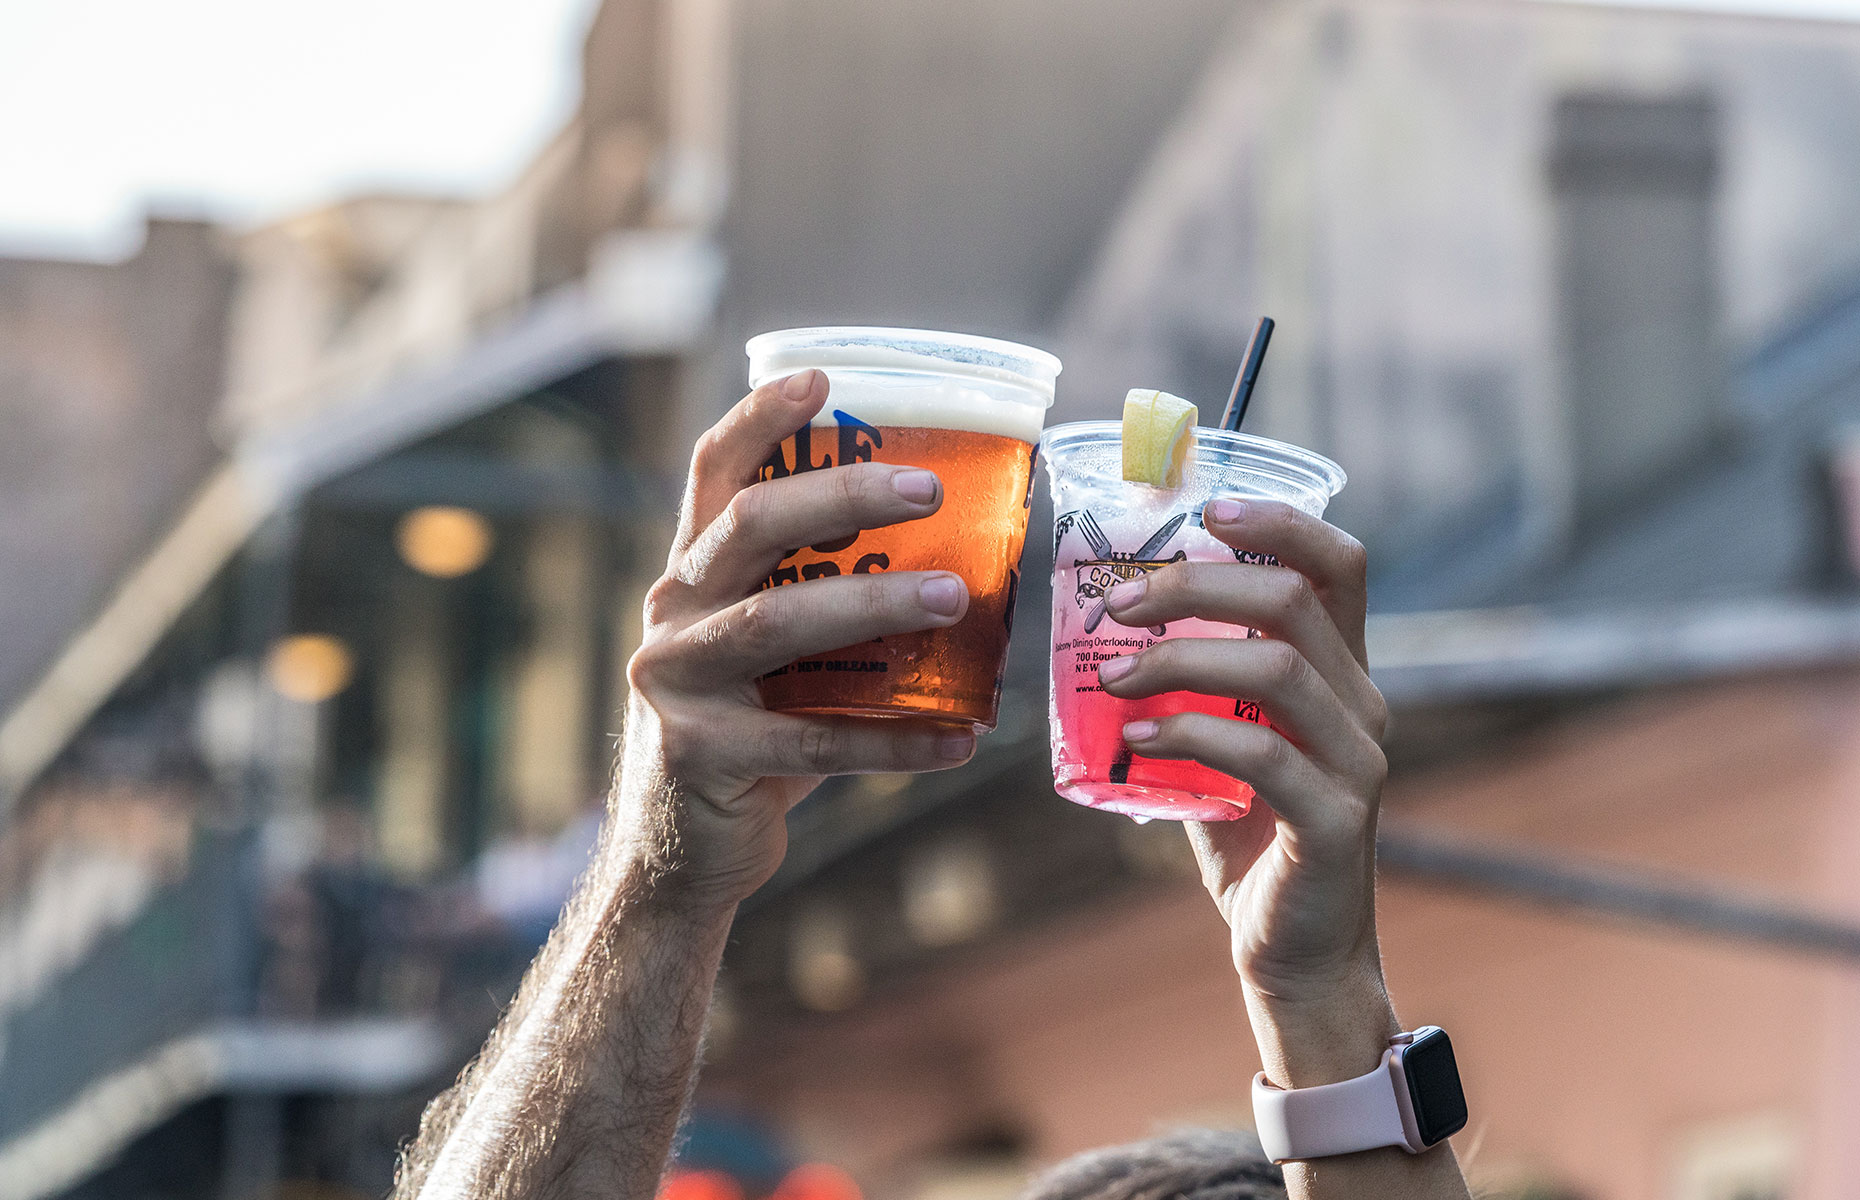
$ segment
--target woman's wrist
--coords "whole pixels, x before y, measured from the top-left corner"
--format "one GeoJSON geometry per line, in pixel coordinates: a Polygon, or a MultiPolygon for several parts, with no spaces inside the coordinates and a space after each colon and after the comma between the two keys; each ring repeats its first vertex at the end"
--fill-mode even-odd
{"type": "Polygon", "coordinates": [[[1364,967],[1338,980],[1333,986],[1293,998],[1267,993],[1249,985],[1243,987],[1249,1016],[1267,1079],[1281,1088],[1305,1088],[1340,1082],[1366,1074],[1379,1064],[1393,1037],[1401,1031],[1378,967],[1364,967]]]}

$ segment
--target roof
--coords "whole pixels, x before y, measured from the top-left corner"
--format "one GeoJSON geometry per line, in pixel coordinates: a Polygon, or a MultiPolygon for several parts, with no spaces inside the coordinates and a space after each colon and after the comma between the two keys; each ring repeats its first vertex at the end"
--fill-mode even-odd
{"type": "Polygon", "coordinates": [[[1718,674],[1860,661],[1860,596],[1843,553],[1827,477],[1829,449],[1860,419],[1860,290],[1859,286],[1817,306],[1760,347],[1741,367],[1733,391],[1733,432],[1600,524],[1557,544],[1531,540],[1521,495],[1501,493],[1440,523],[1432,537],[1391,561],[1372,581],[1371,659],[1380,685],[1392,701],[1455,701],[1669,682],[1718,674]]]}
{"type": "Polygon", "coordinates": [[[1670,604],[1720,604],[1782,596],[1792,603],[1841,602],[1852,569],[1842,561],[1828,479],[1828,454],[1847,429],[1860,422],[1860,289],[1859,285],[1818,305],[1759,347],[1738,370],[1724,431],[1711,448],[1651,484],[1627,505],[1561,543],[1532,543],[1521,496],[1501,490],[1438,523],[1431,536],[1389,560],[1372,584],[1373,607],[1380,612],[1533,605],[1564,613],[1670,604]]]}

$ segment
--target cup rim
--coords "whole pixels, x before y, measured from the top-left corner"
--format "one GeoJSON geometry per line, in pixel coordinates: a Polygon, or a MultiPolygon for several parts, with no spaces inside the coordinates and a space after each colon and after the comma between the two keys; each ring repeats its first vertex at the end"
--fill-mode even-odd
{"type": "MultiPolygon", "coordinates": [[[[750,338],[744,347],[751,364],[750,381],[754,388],[806,366],[833,366],[831,359],[842,355],[850,361],[844,365],[856,368],[859,351],[891,350],[933,361],[923,369],[1017,384],[1044,393],[1048,406],[1062,363],[1055,355],[1031,346],[981,335],[931,330],[877,326],[818,326],[769,331],[750,338]]],[[[881,364],[872,369],[888,369],[881,364]]]]}
{"type": "MultiPolygon", "coordinates": [[[[1239,432],[1195,426],[1197,452],[1210,451],[1243,465],[1248,465],[1304,487],[1328,501],[1344,489],[1348,476],[1341,466],[1329,458],[1290,443],[1239,432]]],[[[1066,423],[1046,428],[1039,447],[1051,467],[1056,456],[1063,456],[1067,451],[1089,446],[1121,443],[1122,422],[1102,420],[1066,423]]]]}

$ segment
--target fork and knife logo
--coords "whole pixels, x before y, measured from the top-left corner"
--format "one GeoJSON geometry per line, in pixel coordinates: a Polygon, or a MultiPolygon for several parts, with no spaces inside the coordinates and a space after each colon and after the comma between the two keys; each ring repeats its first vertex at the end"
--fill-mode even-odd
{"type": "MultiPolygon", "coordinates": [[[[1074,567],[1079,570],[1076,601],[1081,608],[1088,606],[1083,630],[1093,634],[1108,613],[1107,593],[1118,584],[1187,558],[1186,550],[1178,549],[1173,556],[1161,559],[1155,557],[1176,535],[1188,518],[1188,513],[1178,513],[1162,525],[1135,552],[1119,553],[1090,512],[1063,515],[1058,522],[1060,537],[1068,529],[1076,526],[1095,559],[1074,559],[1074,567]]],[[[1166,625],[1156,625],[1148,631],[1160,638],[1166,631],[1166,625]]]]}

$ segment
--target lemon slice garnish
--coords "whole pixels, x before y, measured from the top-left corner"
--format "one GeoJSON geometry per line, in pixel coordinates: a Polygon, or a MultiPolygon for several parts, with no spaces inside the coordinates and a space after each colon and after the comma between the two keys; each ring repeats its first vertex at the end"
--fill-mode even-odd
{"type": "Polygon", "coordinates": [[[1122,473],[1125,480],[1173,489],[1181,486],[1198,418],[1197,406],[1179,397],[1153,389],[1131,389],[1124,402],[1122,429],[1122,473]]]}

